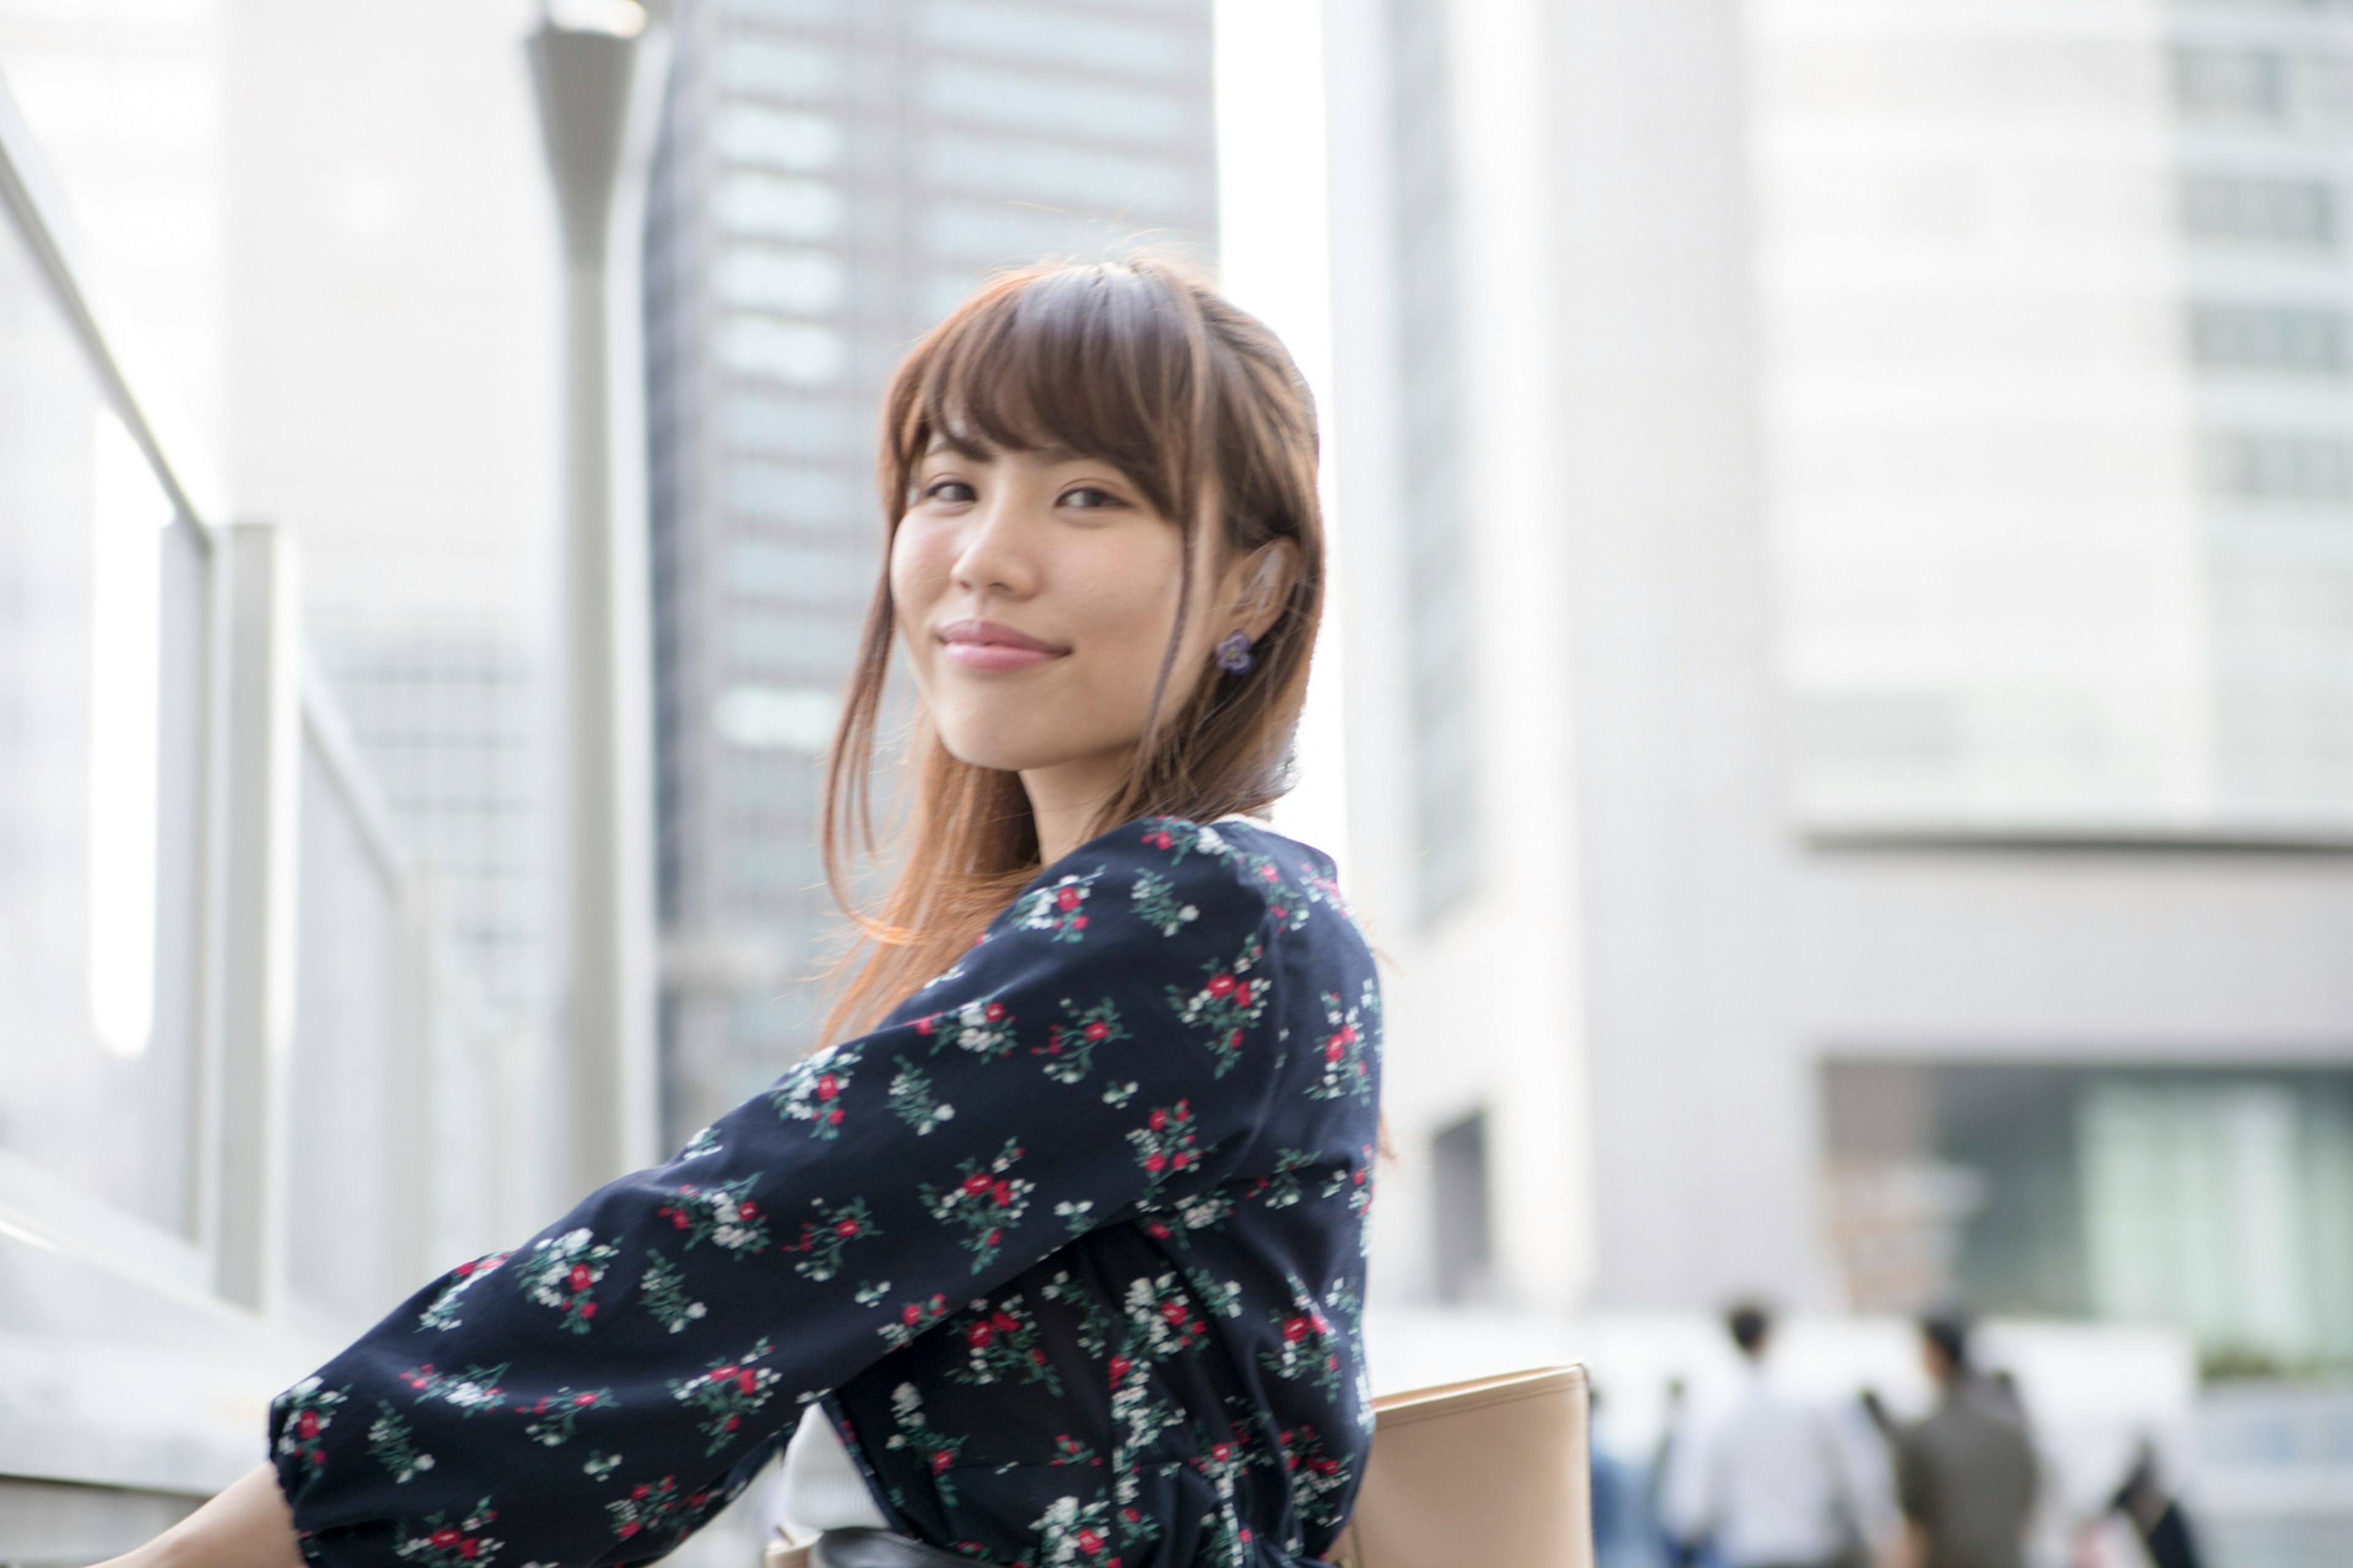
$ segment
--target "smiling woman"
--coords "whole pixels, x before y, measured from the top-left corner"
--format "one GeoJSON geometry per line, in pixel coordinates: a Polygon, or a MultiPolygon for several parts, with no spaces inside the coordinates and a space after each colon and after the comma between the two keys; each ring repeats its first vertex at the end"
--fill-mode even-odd
{"type": "Polygon", "coordinates": [[[1329,1552],[1349,1512],[1371,1435],[1359,1322],[1377,1115],[1380,995],[1368,948],[1339,898],[1330,859],[1252,819],[1282,792],[1322,595],[1313,411],[1293,366],[1265,329],[1177,269],[1146,262],[1025,271],[988,286],[913,352],[886,401],[881,496],[889,546],[830,764],[827,824],[836,884],[867,840],[865,799],[887,669],[902,647],[922,698],[902,873],[837,1011],[837,1041],[693,1138],[668,1164],[610,1184],[523,1244],[453,1269],[273,1405],[272,1462],[134,1561],[139,1568],[291,1568],[293,1541],[322,1568],[642,1562],[677,1546],[786,1447],[787,1511],[819,1535],[817,1568],[1048,1563],[1108,1568],[1306,1568],[1329,1552]]]}
{"type": "Polygon", "coordinates": [[[893,637],[904,643],[929,725],[915,742],[916,795],[900,881],[868,930],[876,943],[828,1022],[831,1029],[871,1016],[952,958],[1033,871],[1097,826],[1154,814],[1213,818],[1261,811],[1282,794],[1323,602],[1324,556],[1313,402],[1288,355],[1263,326],[1175,266],[1145,262],[1017,271],[988,284],[916,347],[887,396],[881,485],[891,531],[890,570],[878,585],[829,776],[825,834],[837,897],[849,853],[870,843],[866,803],[875,731],[893,637]],[[1249,679],[1219,666],[1213,646],[1240,632],[1251,649],[1249,679]]]}

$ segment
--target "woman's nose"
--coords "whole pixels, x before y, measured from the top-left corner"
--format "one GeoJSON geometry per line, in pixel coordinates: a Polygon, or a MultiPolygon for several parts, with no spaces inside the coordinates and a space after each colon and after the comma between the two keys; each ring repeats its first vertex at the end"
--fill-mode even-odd
{"type": "Polygon", "coordinates": [[[1037,574],[1030,559],[1018,499],[999,492],[984,499],[968,516],[969,529],[953,571],[958,587],[976,594],[995,592],[1023,597],[1035,589],[1037,574]]]}

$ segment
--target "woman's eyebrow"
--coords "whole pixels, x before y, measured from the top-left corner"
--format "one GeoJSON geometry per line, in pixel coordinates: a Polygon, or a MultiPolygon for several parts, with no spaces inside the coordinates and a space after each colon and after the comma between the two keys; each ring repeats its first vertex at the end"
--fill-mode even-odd
{"type": "Polygon", "coordinates": [[[922,455],[926,458],[950,453],[978,463],[990,460],[996,455],[989,446],[977,438],[943,432],[933,436],[922,455]]]}

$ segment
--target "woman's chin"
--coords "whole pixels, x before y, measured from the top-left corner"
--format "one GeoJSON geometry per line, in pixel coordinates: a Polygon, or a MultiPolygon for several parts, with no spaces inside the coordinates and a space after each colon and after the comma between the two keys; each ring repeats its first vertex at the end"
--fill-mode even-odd
{"type": "Polygon", "coordinates": [[[1115,745],[1091,745],[1032,734],[1009,733],[1004,729],[943,724],[938,727],[941,742],[952,756],[971,766],[1018,773],[1035,773],[1079,763],[1093,763],[1122,749],[1115,745]]]}

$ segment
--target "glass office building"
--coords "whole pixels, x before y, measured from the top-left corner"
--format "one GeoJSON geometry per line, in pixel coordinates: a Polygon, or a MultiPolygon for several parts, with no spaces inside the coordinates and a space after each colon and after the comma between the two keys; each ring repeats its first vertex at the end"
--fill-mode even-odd
{"type": "Polygon", "coordinates": [[[1026,3],[973,0],[703,0],[682,6],[645,239],[661,911],[665,935],[664,1038],[668,1131],[682,1133],[759,1087],[811,1044],[822,997],[807,979],[826,961],[833,918],[816,842],[820,769],[882,548],[873,487],[872,429],[879,395],[904,351],[989,268],[1045,256],[1112,254],[1138,242],[1211,260],[1216,209],[1208,0],[1026,3]]]}
{"type": "Polygon", "coordinates": [[[2346,152],[2353,141],[2353,17],[2337,6],[2105,0],[2063,7],[2005,0],[1964,8],[1846,6],[1820,0],[1767,0],[1755,7],[1768,438],[1781,539],[1799,790],[1816,827],[2342,838],[2353,820],[2353,277],[2344,217],[2346,152]]]}

